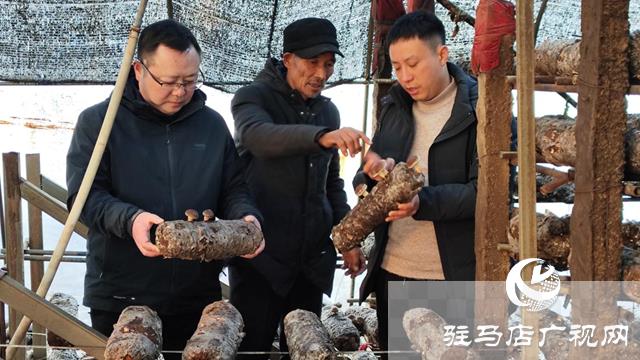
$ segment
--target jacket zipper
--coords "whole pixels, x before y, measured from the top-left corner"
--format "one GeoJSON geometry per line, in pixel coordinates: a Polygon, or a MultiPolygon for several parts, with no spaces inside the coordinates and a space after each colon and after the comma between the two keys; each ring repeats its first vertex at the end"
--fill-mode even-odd
{"type": "MultiPolygon", "coordinates": [[[[172,213],[175,214],[177,213],[176,207],[177,205],[176,203],[175,192],[173,184],[174,162],[170,137],[171,129],[171,125],[166,125],[166,142],[168,157],[169,176],[168,177],[170,194],[171,196],[171,203],[172,213]]],[[[175,274],[175,261],[171,260],[171,271],[170,288],[170,292],[173,293],[174,292],[175,274]]]]}

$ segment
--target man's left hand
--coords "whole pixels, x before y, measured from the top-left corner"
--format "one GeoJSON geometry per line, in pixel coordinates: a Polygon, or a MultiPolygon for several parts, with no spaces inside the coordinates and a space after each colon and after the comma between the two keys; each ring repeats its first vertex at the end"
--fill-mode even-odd
{"type": "Polygon", "coordinates": [[[416,213],[420,206],[419,198],[417,194],[410,202],[398,204],[398,209],[390,211],[385,221],[389,222],[412,216],[416,213]]]}
{"type": "Polygon", "coordinates": [[[366,267],[366,260],[362,251],[360,247],[356,247],[350,250],[342,252],[343,259],[343,263],[342,268],[346,270],[344,275],[354,278],[361,274],[365,271],[366,267]]]}
{"type": "MultiPolygon", "coordinates": [[[[250,254],[243,255],[240,257],[247,259],[251,259],[255,257],[261,253],[264,250],[265,246],[265,242],[264,238],[263,238],[258,248],[254,252],[250,254]]],[[[251,215],[247,215],[242,219],[246,222],[252,223],[254,225],[260,230],[261,230],[261,225],[257,218],[255,216],[251,215]]]]}

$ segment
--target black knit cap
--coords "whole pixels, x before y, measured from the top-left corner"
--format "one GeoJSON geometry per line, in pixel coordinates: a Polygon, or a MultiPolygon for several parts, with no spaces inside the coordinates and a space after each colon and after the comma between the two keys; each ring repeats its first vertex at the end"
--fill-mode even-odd
{"type": "Polygon", "coordinates": [[[331,52],[344,57],[344,55],[340,52],[336,34],[336,29],[332,23],[327,19],[315,18],[305,18],[296,21],[290,24],[284,29],[283,44],[283,53],[291,52],[302,58],[312,58],[326,52],[331,52]]]}

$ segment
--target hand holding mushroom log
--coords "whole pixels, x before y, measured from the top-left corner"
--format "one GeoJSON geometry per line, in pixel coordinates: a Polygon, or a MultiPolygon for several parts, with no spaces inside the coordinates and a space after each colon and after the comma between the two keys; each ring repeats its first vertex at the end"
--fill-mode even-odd
{"type": "Polygon", "coordinates": [[[105,360],[153,360],[157,359],[160,354],[160,350],[162,343],[162,326],[161,321],[156,312],[145,306],[129,306],[123,310],[108,340],[105,351],[105,360]]]}
{"type": "Polygon", "coordinates": [[[156,245],[150,242],[150,230],[153,225],[161,224],[164,220],[155,214],[147,212],[140,212],[134,216],[132,227],[132,236],[138,248],[143,255],[147,257],[155,257],[161,255],[156,245]]]}
{"type": "Polygon", "coordinates": [[[259,226],[252,222],[249,216],[244,220],[216,220],[212,210],[205,210],[203,214],[205,221],[197,221],[198,215],[195,210],[190,209],[185,212],[188,221],[167,221],[158,226],[156,233],[156,244],[161,254],[166,258],[177,258],[189,260],[210,261],[251,254],[255,256],[264,245],[262,233],[259,226]]]}
{"type": "Polygon", "coordinates": [[[284,319],[284,329],[290,354],[291,360],[320,360],[337,359],[336,354],[329,335],[327,331],[316,314],[305,310],[298,309],[287,314],[284,319]]]}
{"type": "Polygon", "coordinates": [[[204,308],[196,330],[193,335],[187,343],[182,356],[182,360],[219,360],[234,359],[238,348],[244,335],[242,331],[244,326],[242,317],[238,310],[228,302],[224,301],[217,301],[204,308]]]}
{"type": "Polygon", "coordinates": [[[343,259],[343,263],[342,268],[346,269],[345,276],[350,276],[354,278],[363,273],[366,269],[366,261],[365,256],[361,248],[355,246],[355,248],[342,252],[343,259]]]}
{"type": "Polygon", "coordinates": [[[394,166],[390,173],[386,168],[388,163],[375,155],[369,161],[373,163],[368,168],[370,178],[382,178],[372,189],[371,194],[367,195],[363,185],[358,186],[357,192],[364,197],[342,220],[338,225],[333,228],[332,236],[334,244],[339,251],[343,252],[358,246],[368,234],[387,219],[395,220],[400,217],[400,213],[392,213],[397,210],[405,216],[411,212],[417,210],[418,206],[416,195],[424,185],[424,176],[417,166],[418,159],[414,156],[406,163],[400,163],[394,166]],[[398,204],[404,204],[400,209],[398,204]]]}

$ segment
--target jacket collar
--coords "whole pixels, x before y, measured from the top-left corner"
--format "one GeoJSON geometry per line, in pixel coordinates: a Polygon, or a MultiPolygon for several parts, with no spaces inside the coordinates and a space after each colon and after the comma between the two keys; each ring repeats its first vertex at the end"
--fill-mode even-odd
{"type": "Polygon", "coordinates": [[[190,102],[185,105],[182,109],[175,114],[171,115],[167,115],[159,111],[145,101],[139,91],[138,82],[135,77],[133,66],[130,71],[126,86],[121,101],[122,105],[132,112],[141,119],[163,124],[170,124],[181,121],[190,116],[194,113],[204,108],[206,100],[206,94],[200,90],[196,89],[190,102]]]}
{"type": "MultiPolygon", "coordinates": [[[[471,124],[475,122],[475,116],[468,116],[475,113],[475,107],[477,99],[477,82],[457,66],[452,63],[448,62],[447,67],[449,73],[453,78],[457,86],[457,91],[455,100],[451,115],[434,142],[438,142],[455,135],[467,128],[471,124]]],[[[412,109],[414,100],[411,97],[398,83],[391,87],[390,94],[391,100],[398,105],[403,112],[407,114],[409,119],[413,119],[412,109]]]]}
{"type": "MultiPolygon", "coordinates": [[[[305,101],[300,93],[296,90],[291,88],[286,79],[286,69],[282,61],[274,58],[270,58],[266,62],[265,66],[259,73],[254,80],[254,82],[262,83],[288,98],[293,98],[300,102],[305,103],[305,101]]],[[[318,102],[326,102],[330,100],[329,98],[322,95],[319,95],[306,101],[307,105],[312,105],[318,102]]]]}

